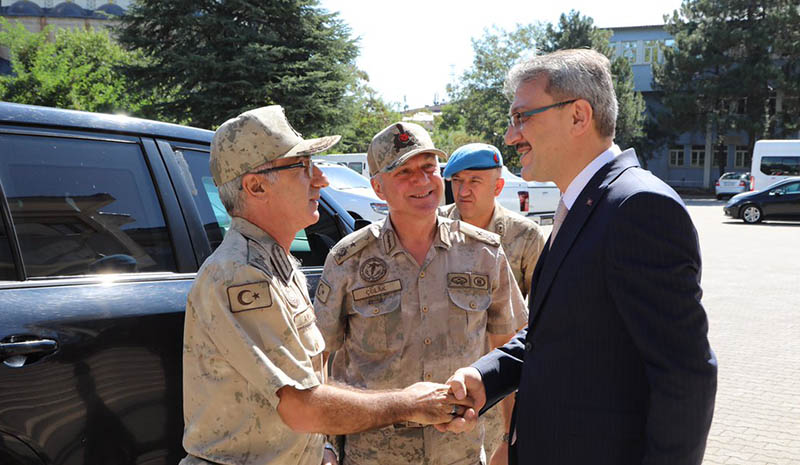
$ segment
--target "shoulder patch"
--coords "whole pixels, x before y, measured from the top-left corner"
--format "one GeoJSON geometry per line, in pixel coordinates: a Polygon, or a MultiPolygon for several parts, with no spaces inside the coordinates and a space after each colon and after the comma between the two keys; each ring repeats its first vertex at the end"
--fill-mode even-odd
{"type": "Polygon", "coordinates": [[[252,283],[228,287],[227,292],[229,300],[229,308],[232,313],[236,313],[265,308],[272,306],[272,298],[268,281],[263,281],[252,283]]]}
{"type": "Polygon", "coordinates": [[[500,239],[498,235],[476,227],[463,221],[458,221],[460,231],[466,236],[484,243],[495,246],[500,246],[500,239]]]}
{"type": "Polygon", "coordinates": [[[320,279],[315,294],[315,299],[323,304],[327,303],[330,294],[331,288],[323,279],[320,279]]]}
{"type": "Polygon", "coordinates": [[[331,249],[330,253],[333,254],[334,259],[339,266],[353,256],[369,244],[373,240],[377,237],[376,231],[374,225],[370,225],[345,237],[331,249]]]}

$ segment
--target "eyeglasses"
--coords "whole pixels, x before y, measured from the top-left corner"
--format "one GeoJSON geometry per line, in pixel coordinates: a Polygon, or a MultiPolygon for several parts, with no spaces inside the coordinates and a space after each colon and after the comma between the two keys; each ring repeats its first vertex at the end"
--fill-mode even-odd
{"type": "Polygon", "coordinates": [[[302,161],[295,163],[287,165],[275,167],[267,168],[262,170],[249,172],[249,174],[266,174],[270,172],[274,172],[279,171],[300,168],[305,168],[309,177],[313,177],[313,172],[314,162],[309,158],[307,158],[302,161]]]}
{"type": "Polygon", "coordinates": [[[564,101],[556,103],[542,107],[533,109],[523,112],[517,112],[510,115],[508,123],[510,127],[518,127],[525,122],[522,118],[527,118],[536,114],[541,113],[552,108],[560,107],[574,102],[579,99],[572,99],[570,100],[564,101]]]}

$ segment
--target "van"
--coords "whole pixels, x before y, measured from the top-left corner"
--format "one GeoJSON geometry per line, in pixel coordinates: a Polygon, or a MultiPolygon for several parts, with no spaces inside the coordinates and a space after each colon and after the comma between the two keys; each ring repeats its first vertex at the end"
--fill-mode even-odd
{"type": "Polygon", "coordinates": [[[755,143],[752,159],[750,191],[762,190],[778,181],[794,176],[800,176],[800,140],[760,140],[755,143]]]}
{"type": "Polygon", "coordinates": [[[369,170],[367,162],[366,153],[353,153],[351,154],[332,154],[313,156],[312,159],[316,161],[321,161],[343,165],[357,172],[366,178],[370,178],[369,170]]]}

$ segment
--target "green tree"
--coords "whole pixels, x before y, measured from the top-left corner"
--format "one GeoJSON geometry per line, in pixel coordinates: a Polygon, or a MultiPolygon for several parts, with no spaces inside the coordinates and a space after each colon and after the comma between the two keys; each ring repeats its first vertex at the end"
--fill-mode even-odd
{"type": "Polygon", "coordinates": [[[141,60],[137,55],[125,51],[110,38],[107,31],[90,29],[60,30],[54,32],[50,26],[38,33],[28,32],[21,23],[10,24],[5,18],[0,18],[0,45],[9,48],[13,75],[0,76],[0,100],[12,102],[81,110],[103,112],[121,111],[135,113],[142,99],[130,92],[128,80],[116,70],[118,66],[135,63],[141,60]],[[47,40],[53,34],[53,40],[47,40]]]}
{"type": "Polygon", "coordinates": [[[438,127],[440,131],[454,131],[454,134],[461,133],[468,142],[483,142],[492,144],[504,151],[504,162],[511,166],[518,166],[518,154],[503,149],[505,145],[503,139],[507,127],[509,102],[503,88],[507,71],[523,56],[534,53],[544,40],[546,27],[540,23],[519,26],[515,31],[508,31],[498,28],[484,31],[484,35],[479,39],[473,39],[472,46],[475,54],[471,68],[464,72],[457,82],[451,83],[448,87],[448,93],[452,102],[452,107],[445,111],[446,115],[438,127]]]}
{"type": "MultiPolygon", "coordinates": [[[[798,103],[800,75],[800,18],[796,1],[768,0],[760,3],[730,0],[684,0],[682,7],[666,19],[665,29],[675,38],[675,46],[664,50],[664,65],[654,67],[654,86],[664,94],[662,100],[666,110],[660,118],[662,124],[675,132],[707,130],[712,134],[712,143],[723,143],[727,136],[745,133],[751,149],[757,139],[768,137],[786,137],[797,130],[800,113],[798,103]],[[779,109],[776,105],[779,95],[782,104],[779,109]]],[[[719,157],[717,165],[724,169],[724,157],[719,157]]]]}
{"type": "Polygon", "coordinates": [[[560,16],[558,26],[547,25],[546,40],[542,47],[545,52],[551,52],[561,49],[590,48],[607,56],[611,61],[611,71],[618,102],[618,114],[616,124],[615,142],[622,148],[633,147],[637,149],[637,154],[645,165],[648,158],[652,158],[653,153],[644,151],[642,146],[645,138],[645,103],[641,93],[634,91],[633,74],[629,61],[623,57],[614,58],[609,42],[612,31],[595,28],[593,18],[583,16],[574,10],[560,16]]]}
{"type": "MultiPolygon", "coordinates": [[[[569,14],[562,14],[557,25],[538,23],[518,26],[514,31],[495,29],[485,32],[483,37],[472,42],[475,55],[472,66],[460,77],[459,81],[450,85],[448,90],[456,113],[460,116],[442,124],[444,129],[462,129],[468,133],[476,134],[485,142],[504,147],[503,137],[507,128],[508,96],[504,95],[503,85],[507,71],[521,59],[539,51],[546,52],[570,48],[592,48],[611,58],[613,53],[609,43],[611,32],[596,28],[592,19],[572,10],[569,14]]],[[[615,141],[622,147],[640,147],[644,138],[645,104],[641,94],[633,90],[633,76],[630,64],[627,60],[620,58],[612,60],[611,68],[619,106],[615,141]]],[[[518,167],[518,154],[507,156],[510,165],[518,167]]],[[[641,156],[648,153],[639,150],[641,156]]]]}
{"type": "Polygon", "coordinates": [[[348,27],[333,13],[320,9],[317,0],[272,0],[257,2],[242,0],[140,0],[132,4],[118,31],[121,43],[128,48],[142,51],[150,60],[147,64],[127,67],[126,72],[141,89],[159,96],[160,102],[144,108],[149,114],[202,127],[210,128],[248,109],[269,104],[282,104],[290,120],[298,129],[312,135],[342,124],[348,116],[338,108],[356,77],[354,62],[359,50],[348,27]]]}
{"type": "Polygon", "coordinates": [[[368,85],[368,76],[362,72],[358,72],[358,79],[351,84],[351,90],[343,97],[342,102],[339,106],[339,110],[348,117],[345,121],[331,130],[336,133],[342,135],[342,140],[331,149],[330,153],[357,153],[366,152],[373,137],[387,126],[402,119],[401,114],[379,96],[376,91],[368,85]]]}

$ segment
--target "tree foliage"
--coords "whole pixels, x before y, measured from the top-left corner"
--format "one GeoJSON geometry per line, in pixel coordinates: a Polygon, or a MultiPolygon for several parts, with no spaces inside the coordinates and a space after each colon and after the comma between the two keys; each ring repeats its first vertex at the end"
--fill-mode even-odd
{"type": "Polygon", "coordinates": [[[252,108],[270,104],[281,104],[286,110],[288,118],[300,131],[315,134],[342,124],[347,116],[338,108],[356,78],[354,63],[358,49],[348,27],[333,13],[320,9],[317,0],[276,0],[257,2],[242,0],[138,0],[128,11],[119,30],[119,40],[128,48],[142,51],[150,60],[145,64],[126,67],[126,72],[142,90],[158,97],[159,103],[144,107],[148,115],[208,128],[215,127],[227,119],[252,108]]]}
{"type": "Polygon", "coordinates": [[[352,83],[352,87],[342,100],[339,110],[348,117],[343,123],[332,129],[335,133],[343,135],[341,141],[330,150],[333,152],[340,153],[357,153],[366,152],[373,137],[387,126],[402,119],[401,114],[394,109],[378,95],[376,91],[368,85],[368,76],[364,73],[359,71],[359,78],[352,83]]]}
{"type": "Polygon", "coordinates": [[[127,52],[111,39],[107,31],[90,29],[61,29],[54,32],[50,26],[37,33],[28,32],[21,23],[10,24],[5,18],[0,18],[0,45],[9,48],[13,75],[0,76],[0,100],[11,102],[99,112],[115,112],[120,111],[135,113],[142,99],[130,92],[128,80],[116,70],[118,66],[135,63],[141,60],[136,54],[127,52]]]}
{"type": "MultiPolygon", "coordinates": [[[[492,144],[502,150],[504,146],[503,138],[506,130],[508,119],[508,99],[504,92],[503,86],[507,71],[522,57],[535,52],[537,46],[544,41],[545,27],[541,22],[527,25],[520,25],[513,32],[497,28],[486,30],[480,39],[473,39],[472,44],[474,55],[472,67],[463,73],[459,80],[448,85],[448,92],[453,103],[439,127],[443,131],[453,131],[471,142],[483,142],[492,144]]],[[[518,166],[518,155],[509,153],[504,155],[506,165],[518,166]]]]}
{"type": "MultiPolygon", "coordinates": [[[[448,89],[451,99],[454,113],[459,116],[442,123],[443,129],[452,130],[460,129],[500,148],[504,145],[503,139],[506,129],[509,102],[503,88],[506,73],[516,62],[538,52],[550,52],[561,49],[589,47],[611,57],[612,50],[609,44],[610,32],[596,28],[592,19],[572,10],[569,14],[562,14],[557,25],[538,23],[520,25],[513,31],[498,29],[487,30],[481,38],[473,41],[474,57],[472,67],[463,74],[458,82],[451,84],[448,89]]],[[[620,108],[617,124],[616,140],[622,147],[636,146],[644,136],[645,104],[641,94],[633,91],[633,74],[629,63],[621,58],[612,61],[612,73],[620,108]]],[[[507,156],[507,164],[518,166],[518,154],[507,156]]]]}
{"type": "Polygon", "coordinates": [[[675,39],[675,47],[665,49],[663,65],[655,67],[654,86],[663,92],[664,114],[663,123],[677,133],[707,127],[716,135],[716,142],[722,142],[725,136],[746,133],[751,149],[757,139],[768,137],[784,137],[797,130],[800,113],[798,98],[800,94],[800,21],[797,3],[778,0],[751,2],[736,0],[684,0],[683,5],[668,18],[665,28],[675,39]],[[782,108],[776,107],[778,93],[782,98],[782,108]]]}
{"type": "Polygon", "coordinates": [[[557,27],[547,25],[546,41],[543,47],[544,52],[551,52],[561,49],[590,48],[608,57],[611,61],[611,71],[619,108],[616,124],[615,142],[622,148],[635,147],[640,158],[645,161],[654,154],[640,149],[644,138],[645,117],[645,102],[640,93],[634,90],[633,73],[629,61],[623,57],[614,58],[612,49],[609,42],[612,32],[596,28],[592,18],[581,16],[579,12],[573,10],[566,14],[562,14],[557,27]]]}

